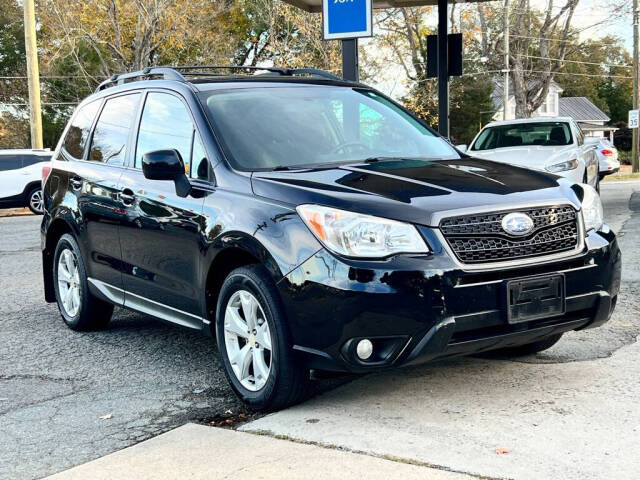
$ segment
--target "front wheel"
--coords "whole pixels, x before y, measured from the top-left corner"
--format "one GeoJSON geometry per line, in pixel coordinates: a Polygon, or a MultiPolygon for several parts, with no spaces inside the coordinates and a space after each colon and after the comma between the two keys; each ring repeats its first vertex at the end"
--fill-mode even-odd
{"type": "Polygon", "coordinates": [[[299,402],[305,395],[309,378],[309,370],[295,363],[283,309],[275,286],[266,270],[259,264],[236,269],[227,277],[221,289],[217,306],[216,325],[217,344],[226,375],[233,390],[242,401],[256,410],[267,411],[278,410],[299,402]]]}
{"type": "Polygon", "coordinates": [[[28,206],[32,213],[39,215],[43,214],[44,210],[44,203],[42,189],[38,187],[31,190],[27,196],[28,206]]]}

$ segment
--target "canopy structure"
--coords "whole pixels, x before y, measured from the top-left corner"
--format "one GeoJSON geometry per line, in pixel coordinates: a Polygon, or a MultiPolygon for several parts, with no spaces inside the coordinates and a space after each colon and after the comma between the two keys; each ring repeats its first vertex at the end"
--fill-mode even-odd
{"type": "MultiPolygon", "coordinates": [[[[383,9],[403,7],[432,6],[438,6],[438,38],[437,57],[438,73],[437,77],[438,85],[438,104],[439,132],[444,136],[449,137],[449,86],[447,41],[448,29],[448,20],[447,11],[448,3],[459,3],[482,2],[491,0],[462,0],[458,1],[444,0],[373,0],[373,9],[383,9]]],[[[343,79],[359,81],[358,50],[358,43],[357,39],[342,40],[343,62],[343,79]]],[[[282,0],[307,12],[322,13],[322,0],[282,0]]]]}

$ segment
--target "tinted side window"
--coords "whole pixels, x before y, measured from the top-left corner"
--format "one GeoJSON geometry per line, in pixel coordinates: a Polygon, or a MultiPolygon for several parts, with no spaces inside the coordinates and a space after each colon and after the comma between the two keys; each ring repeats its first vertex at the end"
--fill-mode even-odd
{"type": "Polygon", "coordinates": [[[95,128],[88,160],[119,166],[124,166],[128,137],[136,115],[140,94],[132,94],[118,97],[107,100],[95,128]]]}
{"type": "Polygon", "coordinates": [[[4,155],[0,157],[0,171],[7,171],[14,170],[22,168],[22,160],[20,156],[16,155],[4,155]]]}
{"type": "Polygon", "coordinates": [[[73,119],[64,141],[63,148],[71,157],[78,159],[82,159],[85,146],[89,136],[89,131],[100,105],[100,101],[95,101],[81,107],[73,119]]]}
{"type": "Polygon", "coordinates": [[[22,157],[23,161],[23,167],[27,167],[38,163],[47,162],[50,160],[50,156],[36,155],[26,155],[22,157]]]}
{"type": "Polygon", "coordinates": [[[174,149],[179,152],[185,164],[186,173],[190,174],[191,146],[194,128],[189,112],[181,100],[170,94],[152,92],[147,95],[140,125],[135,160],[135,168],[142,168],[142,156],[146,153],[157,150],[174,149]]]}

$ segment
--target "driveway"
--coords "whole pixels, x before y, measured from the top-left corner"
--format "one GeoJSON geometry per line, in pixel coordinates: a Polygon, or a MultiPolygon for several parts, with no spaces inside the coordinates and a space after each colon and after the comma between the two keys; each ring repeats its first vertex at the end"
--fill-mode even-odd
{"type": "Polygon", "coordinates": [[[267,434],[390,458],[405,462],[431,465],[447,470],[494,478],[541,479],[637,479],[640,471],[640,380],[640,344],[635,342],[640,332],[640,244],[640,184],[602,185],[607,220],[615,230],[622,232],[619,238],[624,260],[623,285],[616,313],[608,324],[599,329],[568,333],[554,348],[538,355],[517,360],[465,358],[367,376],[296,407],[257,420],[242,427],[243,431],[267,434]]]}

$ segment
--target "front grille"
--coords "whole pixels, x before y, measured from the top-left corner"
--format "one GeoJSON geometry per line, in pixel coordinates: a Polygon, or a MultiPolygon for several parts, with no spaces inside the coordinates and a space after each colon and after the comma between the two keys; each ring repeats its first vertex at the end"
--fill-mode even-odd
{"type": "Polygon", "coordinates": [[[572,206],[562,206],[542,207],[491,213],[466,215],[446,218],[441,221],[440,228],[451,248],[460,261],[468,264],[497,262],[546,255],[572,250],[576,248],[579,237],[577,212],[572,206]],[[534,227],[531,233],[524,237],[512,237],[501,228],[504,216],[515,211],[525,213],[533,219],[534,227]]]}

